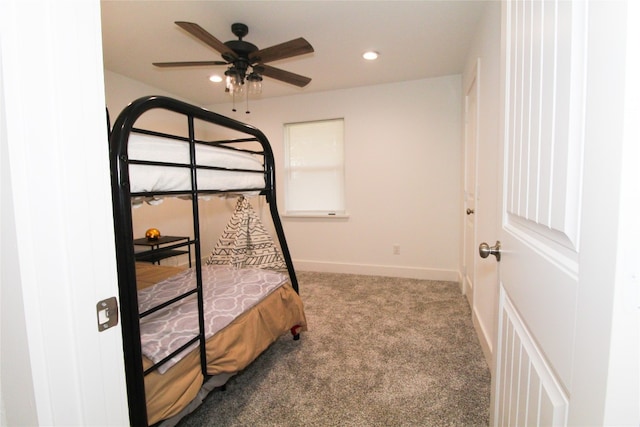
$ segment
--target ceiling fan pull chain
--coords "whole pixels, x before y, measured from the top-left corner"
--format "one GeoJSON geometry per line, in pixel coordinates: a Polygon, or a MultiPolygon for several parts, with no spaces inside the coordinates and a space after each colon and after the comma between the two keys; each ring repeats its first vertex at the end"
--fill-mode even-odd
{"type": "Polygon", "coordinates": [[[250,114],[249,107],[249,90],[246,90],[246,109],[245,113],[248,114],[250,114]]]}
{"type": "Polygon", "coordinates": [[[235,112],[236,112],[235,103],[235,92],[232,92],[232,107],[233,105],[232,111],[235,112]]]}

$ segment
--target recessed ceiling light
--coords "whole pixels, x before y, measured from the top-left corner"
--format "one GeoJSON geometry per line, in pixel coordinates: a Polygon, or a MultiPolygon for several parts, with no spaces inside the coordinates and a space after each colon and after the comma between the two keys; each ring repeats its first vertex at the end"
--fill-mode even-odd
{"type": "Polygon", "coordinates": [[[362,54],[363,58],[367,60],[373,60],[377,59],[379,55],[378,52],[372,51],[368,51],[362,54]]]}
{"type": "Polygon", "coordinates": [[[215,83],[223,82],[221,81],[223,80],[222,77],[220,75],[211,75],[209,78],[209,80],[215,83]]]}

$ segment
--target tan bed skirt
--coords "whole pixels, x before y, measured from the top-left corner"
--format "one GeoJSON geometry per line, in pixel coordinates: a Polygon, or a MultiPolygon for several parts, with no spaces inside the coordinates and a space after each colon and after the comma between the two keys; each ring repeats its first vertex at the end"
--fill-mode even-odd
{"type": "MultiPolygon", "coordinates": [[[[262,301],[234,321],[207,341],[207,371],[209,375],[234,374],[245,368],[271,344],[284,334],[289,332],[293,326],[300,326],[299,331],[305,331],[307,327],[302,301],[288,282],[273,292],[262,301]]],[[[193,400],[202,386],[204,380],[200,366],[199,350],[196,349],[162,375],[155,371],[145,377],[145,387],[147,406],[147,418],[150,425],[171,417],[177,414],[193,400]]],[[[148,264],[138,269],[138,286],[147,286],[176,273],[176,268],[161,266],[152,266],[148,264]]],[[[145,369],[152,365],[151,361],[144,357],[143,364],[145,369]]]]}

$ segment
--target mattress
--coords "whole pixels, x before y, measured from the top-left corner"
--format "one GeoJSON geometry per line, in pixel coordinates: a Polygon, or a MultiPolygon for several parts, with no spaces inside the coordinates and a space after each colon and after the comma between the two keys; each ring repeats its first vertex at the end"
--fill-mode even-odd
{"type": "MultiPolygon", "coordinates": [[[[236,269],[228,266],[202,265],[204,321],[205,339],[212,336],[288,281],[288,277],[279,272],[254,268],[236,269]]],[[[199,324],[196,293],[191,295],[165,308],[142,318],[140,324],[143,355],[157,363],[163,360],[196,336],[199,331],[199,324]]],[[[196,270],[192,268],[181,272],[154,285],[138,292],[139,313],[142,313],[173,299],[196,288],[196,270]]],[[[181,359],[186,353],[197,347],[196,343],[170,359],[158,368],[159,372],[163,373],[181,359]]]]}
{"type": "MultiPolygon", "coordinates": [[[[294,327],[299,326],[300,331],[306,330],[307,324],[302,303],[298,295],[287,281],[273,289],[263,298],[255,303],[207,340],[206,348],[207,360],[207,373],[218,379],[221,386],[232,376],[245,368],[271,344],[294,327]]],[[[153,424],[176,415],[191,403],[203,385],[204,379],[200,368],[199,351],[193,350],[163,373],[155,371],[145,376],[145,386],[148,423],[153,424]]],[[[138,264],[141,268],[137,270],[139,283],[148,283],[153,280],[185,275],[185,271],[165,266],[161,269],[153,268],[159,266],[142,265],[138,264]]],[[[143,365],[145,369],[154,364],[149,358],[143,357],[143,365]]]]}
{"type": "MultiPolygon", "coordinates": [[[[196,144],[196,164],[200,166],[211,166],[226,169],[221,170],[197,169],[197,184],[199,190],[218,190],[223,191],[234,190],[263,189],[265,185],[263,159],[262,155],[236,150],[200,144],[196,144]],[[237,171],[231,169],[241,169],[237,171]]],[[[131,164],[129,168],[130,186],[130,193],[176,191],[191,191],[191,175],[190,168],[131,164]]],[[[137,133],[131,133],[128,144],[128,157],[132,160],[140,160],[175,163],[190,165],[189,144],[183,141],[137,133]]]]}

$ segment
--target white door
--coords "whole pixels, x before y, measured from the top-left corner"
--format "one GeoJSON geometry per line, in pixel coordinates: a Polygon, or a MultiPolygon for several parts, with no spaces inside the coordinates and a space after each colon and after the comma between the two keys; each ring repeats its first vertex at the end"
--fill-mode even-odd
{"type": "Polygon", "coordinates": [[[477,247],[475,237],[475,232],[476,186],[476,158],[477,136],[477,78],[473,78],[472,82],[467,90],[465,98],[465,149],[464,206],[465,210],[464,221],[464,273],[463,290],[472,308],[473,306],[473,297],[475,278],[474,279],[475,265],[477,254],[477,247]]]}
{"type": "Polygon", "coordinates": [[[502,225],[499,238],[503,254],[500,272],[499,327],[495,394],[497,399],[495,409],[495,425],[565,425],[567,420],[574,340],[579,267],[579,235],[583,134],[583,86],[585,79],[584,46],[585,4],[566,2],[515,2],[505,2],[503,9],[504,96],[502,225]]]}
{"type": "Polygon", "coordinates": [[[2,310],[0,420],[1,425],[81,426],[118,426],[129,425],[120,325],[101,331],[98,327],[97,302],[118,294],[111,205],[102,59],[99,1],[52,0],[1,0],[0,5],[0,143],[2,151],[2,310]]]}
{"type": "MultiPolygon", "coordinates": [[[[605,82],[598,74],[605,61],[600,58],[605,22],[589,1],[505,1],[503,5],[503,69],[504,75],[502,219],[498,239],[501,244],[501,259],[499,263],[500,293],[496,359],[492,397],[492,423],[501,426],[601,425],[605,395],[609,330],[607,325],[611,316],[610,299],[613,293],[615,254],[607,250],[607,240],[616,233],[617,208],[614,186],[607,188],[607,182],[615,182],[617,159],[606,157],[618,152],[620,145],[615,126],[608,128],[608,137],[601,131],[608,126],[608,111],[619,107],[606,97],[617,91],[616,71],[609,72],[614,80],[605,82]]],[[[616,61],[613,56],[611,66],[615,70],[616,61]]],[[[497,261],[490,255],[488,263],[497,261]]]]}

